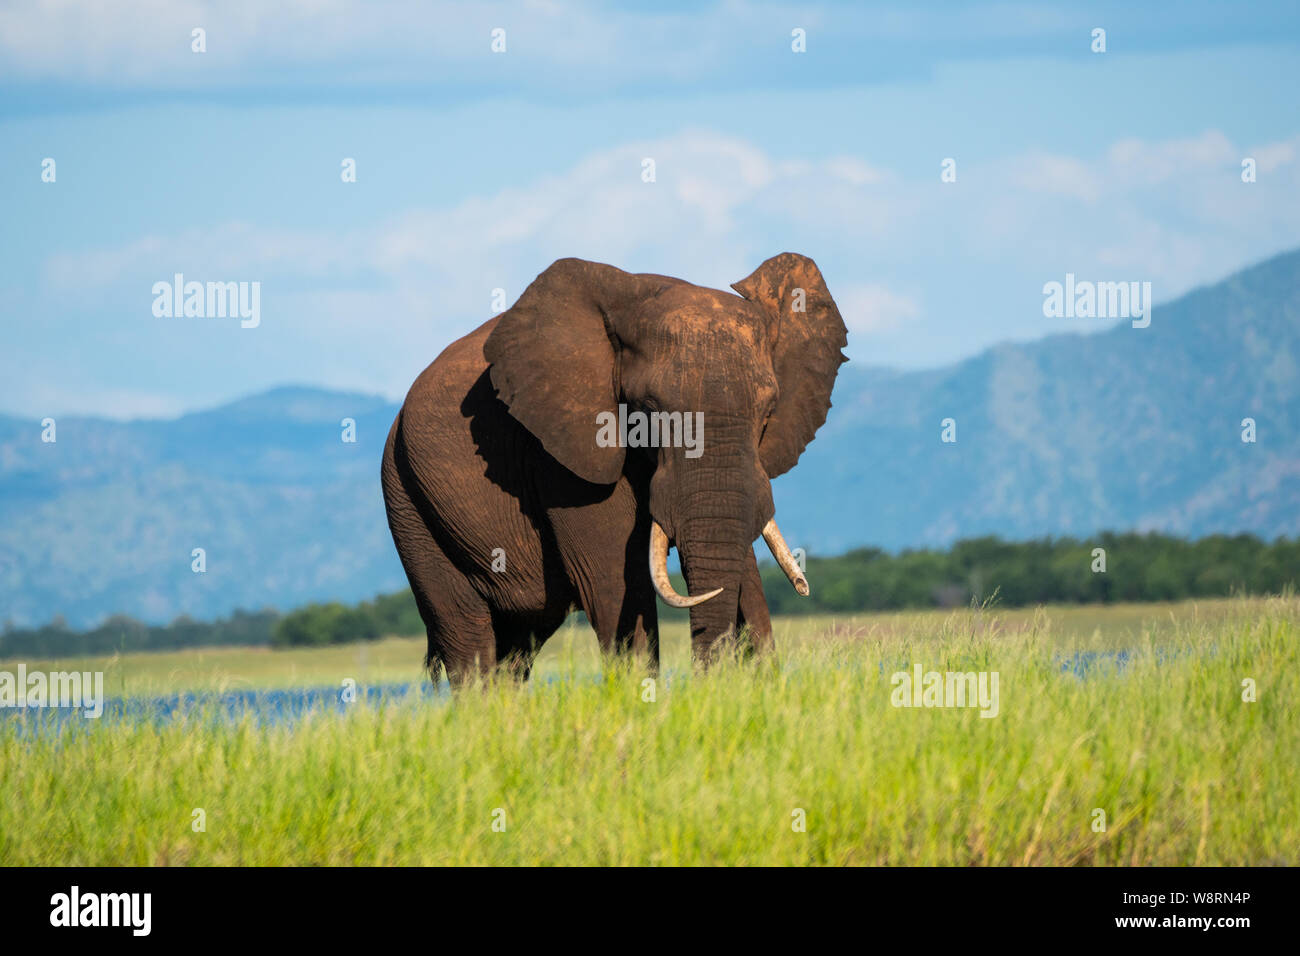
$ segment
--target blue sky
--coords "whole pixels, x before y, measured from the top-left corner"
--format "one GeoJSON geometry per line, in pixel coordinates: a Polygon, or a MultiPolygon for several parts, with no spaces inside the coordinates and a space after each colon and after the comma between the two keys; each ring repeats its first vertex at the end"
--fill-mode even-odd
{"type": "Polygon", "coordinates": [[[849,353],[856,363],[911,368],[941,366],[1003,341],[1099,327],[1105,321],[1044,318],[1042,285],[1072,272],[1084,279],[1150,281],[1158,303],[1300,243],[1300,13],[1295,3],[1219,4],[749,4],[360,4],[342,0],[274,12],[264,3],[18,3],[0,11],[0,411],[28,415],[169,416],[289,382],[400,395],[444,345],[490,317],[494,288],[511,300],[553,259],[575,255],[724,288],[776,252],[798,251],[816,258],[851,328],[849,353]],[[243,330],[236,319],[156,319],[151,288],[179,271],[188,279],[261,282],[261,325],[243,330]],[[357,183],[340,181],[343,158],[357,160],[357,183]],[[1257,182],[1241,182],[1242,158],[1256,159],[1257,182]],[[193,28],[206,30],[207,53],[191,52],[193,28]],[[506,53],[491,52],[491,30],[505,29],[506,53]],[[940,182],[941,163],[956,160],[957,182],[940,182]],[[792,29],[806,30],[806,53],[791,51],[792,29]],[[1106,53],[1090,50],[1095,27],[1106,29],[1106,53]],[[40,181],[44,158],[56,160],[56,182],[40,181]],[[643,159],[655,160],[655,182],[642,181],[643,159]]]}

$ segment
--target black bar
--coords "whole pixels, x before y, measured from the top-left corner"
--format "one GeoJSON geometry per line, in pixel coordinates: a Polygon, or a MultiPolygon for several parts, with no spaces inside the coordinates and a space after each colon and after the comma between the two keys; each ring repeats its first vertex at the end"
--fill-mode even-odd
{"type": "MultiPolygon", "coordinates": [[[[999,933],[1043,932],[1044,936],[1004,938],[1067,941],[1129,938],[1145,942],[1205,940],[1230,945],[1258,933],[1277,934],[1293,922],[1295,877],[1290,869],[739,869],[510,870],[498,869],[135,869],[15,868],[0,870],[0,913],[6,945],[30,938],[94,940],[204,942],[376,943],[389,928],[437,943],[443,927],[459,926],[497,938],[523,932],[562,945],[558,934],[639,933],[683,932],[703,919],[712,932],[740,936],[815,928],[817,939],[833,930],[865,944],[902,934],[915,942],[990,941],[999,933]],[[73,885],[85,911],[87,894],[149,893],[149,935],[136,936],[132,927],[53,926],[60,893],[70,905],[73,885]],[[1209,928],[1176,921],[1210,919],[1209,928]],[[1153,925],[1119,925],[1133,919],[1154,921],[1153,925]]],[[[142,909],[122,912],[121,923],[143,915],[142,909]]]]}

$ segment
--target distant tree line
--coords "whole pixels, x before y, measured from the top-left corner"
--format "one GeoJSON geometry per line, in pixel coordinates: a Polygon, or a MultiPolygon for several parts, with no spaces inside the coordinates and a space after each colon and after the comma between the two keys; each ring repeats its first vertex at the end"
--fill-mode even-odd
{"type": "Polygon", "coordinates": [[[762,568],[763,585],[773,614],[830,613],[964,605],[989,598],[996,591],[998,604],[1009,606],[1062,603],[1144,602],[1248,594],[1276,593],[1300,583],[1300,540],[1279,539],[1270,544],[1250,535],[1214,535],[1194,541],[1153,533],[1103,533],[1091,539],[1051,538],[1014,543],[989,536],[957,542],[947,550],[908,550],[894,556],[869,547],[830,558],[808,557],[806,570],[813,591],[808,598],[798,596],[775,565],[762,568]]]}
{"type": "Polygon", "coordinates": [[[278,647],[301,646],[320,646],[360,640],[370,640],[393,635],[423,635],[425,630],[410,588],[352,606],[347,606],[337,602],[309,604],[286,615],[277,622],[270,637],[272,645],[278,647]]]}
{"type": "MultiPolygon", "coordinates": [[[[1159,534],[1103,533],[1092,539],[1050,538],[1014,543],[991,537],[963,540],[944,550],[910,550],[894,555],[870,547],[833,557],[808,557],[807,571],[813,592],[800,598],[774,565],[761,566],[764,588],[772,613],[789,615],[958,606],[996,596],[1002,606],[1020,606],[1047,603],[1099,603],[1177,600],[1185,598],[1277,593],[1300,584],[1300,541],[1280,538],[1270,544],[1250,535],[1213,536],[1191,541],[1159,534]]],[[[283,615],[271,610],[240,612],[210,623],[182,617],[167,625],[147,625],[126,616],[114,616],[91,630],[72,631],[59,619],[40,628],[22,629],[6,624],[0,636],[0,658],[63,657],[221,645],[322,646],[399,635],[421,635],[425,630],[409,588],[349,606],[338,602],[310,604],[283,615]]],[[[687,612],[660,607],[664,619],[686,618],[687,612]]],[[[679,592],[686,593],[680,575],[675,575],[679,592]]]]}
{"type": "Polygon", "coordinates": [[[104,655],[120,652],[172,650],[215,645],[268,645],[280,615],[272,610],[252,612],[237,610],[230,617],[209,622],[202,622],[183,616],[166,625],[149,625],[124,615],[113,615],[96,627],[86,630],[72,630],[59,616],[43,627],[27,629],[14,627],[7,622],[0,634],[0,658],[38,658],[104,655]]]}

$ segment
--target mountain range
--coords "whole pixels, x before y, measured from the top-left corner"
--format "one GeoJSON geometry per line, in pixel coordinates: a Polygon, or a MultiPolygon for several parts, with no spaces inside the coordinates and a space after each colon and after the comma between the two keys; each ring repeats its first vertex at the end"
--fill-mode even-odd
{"type": "MultiPolygon", "coordinates": [[[[794,470],[773,483],[779,521],[791,544],[821,555],[869,545],[897,551],[991,533],[1010,538],[1091,534],[1102,529],[1158,530],[1194,537],[1216,532],[1250,532],[1269,539],[1300,534],[1300,255],[1297,249],[1154,308],[1149,327],[1135,329],[1129,321],[1089,334],[1065,331],[1025,344],[1005,344],[943,369],[907,372],[846,364],[838,380],[828,421],[794,470]]],[[[115,612],[158,623],[183,615],[205,619],[243,608],[289,608],[311,600],[356,601],[406,584],[387,529],[378,477],[382,445],[398,405],[379,397],[304,387],[285,387],[175,419],[117,422],[91,417],[60,417],[51,443],[40,421],[0,415],[0,619],[31,626],[61,615],[72,626],[89,625],[115,612]],[[355,421],[355,442],[343,441],[343,419],[355,421]],[[203,549],[204,573],[192,570],[197,548],[203,549]]]]}

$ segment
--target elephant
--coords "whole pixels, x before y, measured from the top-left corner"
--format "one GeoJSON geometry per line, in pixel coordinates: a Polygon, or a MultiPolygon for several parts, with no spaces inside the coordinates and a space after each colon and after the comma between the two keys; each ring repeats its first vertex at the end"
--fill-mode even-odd
{"type": "Polygon", "coordinates": [[[447,347],[414,381],[389,432],[380,469],[389,527],[427,631],[426,666],[436,683],[444,667],[452,687],[501,674],[526,681],[539,648],[577,607],[584,611],[607,658],[641,657],[652,674],[659,666],[657,596],[670,606],[690,609],[691,660],[704,667],[743,633],[745,653],[759,657],[773,650],[772,629],[753,546],[760,534],[798,593],[808,594],[808,582],[775,522],[770,480],[790,470],[826,419],[848,332],[815,262],[804,256],[785,252],[766,261],[728,292],[576,258],[559,259],[537,276],[513,306],[447,347]],[[676,593],[666,571],[668,547],[676,546],[689,595],[676,593]],[[647,439],[646,420],[660,425],[658,442],[647,439]]]}

